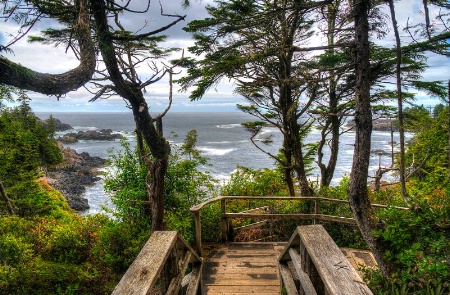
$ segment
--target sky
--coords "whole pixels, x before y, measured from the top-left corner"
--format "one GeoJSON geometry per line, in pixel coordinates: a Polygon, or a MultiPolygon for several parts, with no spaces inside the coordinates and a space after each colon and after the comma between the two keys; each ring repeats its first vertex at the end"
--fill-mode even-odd
{"type": "MultiPolygon", "coordinates": [[[[101,111],[110,112],[119,112],[128,111],[125,102],[119,97],[112,97],[108,99],[100,99],[92,103],[88,102],[92,95],[83,87],[78,90],[71,92],[58,100],[54,97],[28,92],[31,99],[30,105],[35,112],[97,112],[101,111]]],[[[52,73],[59,73],[64,72],[78,65],[78,61],[70,51],[66,53],[63,47],[56,48],[50,45],[28,44],[25,38],[13,45],[13,54],[2,54],[9,59],[37,71],[52,73]]],[[[210,112],[224,112],[237,111],[236,103],[243,103],[242,99],[233,93],[233,81],[224,80],[214,89],[208,92],[202,100],[191,102],[188,97],[190,93],[181,93],[175,88],[171,112],[183,111],[210,112]]],[[[173,0],[164,2],[164,13],[173,14],[187,15],[186,20],[169,29],[165,34],[169,36],[167,45],[186,49],[193,44],[192,37],[181,29],[190,21],[207,17],[205,5],[213,0],[193,0],[190,7],[185,10],[181,8],[180,1],[173,0]]],[[[161,18],[158,2],[152,1],[151,11],[147,14],[139,14],[124,18],[122,24],[131,31],[138,31],[147,20],[148,26],[140,31],[152,30],[168,23],[173,20],[161,18]]],[[[166,78],[148,87],[145,96],[152,112],[161,112],[166,108],[168,101],[168,82],[166,78]]],[[[436,55],[430,54],[428,60],[430,67],[422,78],[426,81],[449,80],[450,58],[436,55]]],[[[416,4],[422,1],[410,0],[397,1],[397,18],[401,29],[408,18],[413,22],[421,17],[421,6],[416,4]]],[[[6,44],[10,39],[9,34],[15,33],[17,28],[15,24],[1,21],[0,26],[0,44],[6,44]]],[[[438,100],[430,98],[425,93],[417,93],[417,103],[427,106],[438,104],[438,100]]],[[[38,35],[39,31],[55,24],[44,21],[36,26],[30,34],[38,35]]],[[[391,31],[387,38],[380,42],[394,43],[393,35],[391,31]]],[[[132,1],[137,5],[147,1],[132,1]]],[[[143,69],[142,75],[149,74],[143,69]]]]}

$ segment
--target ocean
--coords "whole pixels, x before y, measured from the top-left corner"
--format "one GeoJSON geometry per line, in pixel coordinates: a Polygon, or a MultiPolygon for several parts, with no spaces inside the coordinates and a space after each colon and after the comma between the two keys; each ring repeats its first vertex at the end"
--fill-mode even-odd
{"type": "MultiPolygon", "coordinates": [[[[196,128],[198,135],[197,148],[202,151],[202,155],[207,157],[212,165],[203,168],[210,172],[212,176],[221,181],[226,181],[230,178],[230,174],[235,171],[238,165],[254,169],[265,168],[271,168],[275,166],[274,160],[254,147],[250,140],[250,133],[240,123],[256,120],[252,116],[238,112],[231,112],[223,113],[217,112],[205,113],[183,112],[169,112],[163,120],[164,134],[171,144],[182,144],[186,132],[196,128]]],[[[40,119],[46,119],[51,115],[65,123],[69,124],[77,131],[112,129],[114,133],[119,133],[126,137],[132,146],[136,145],[133,133],[135,126],[131,112],[99,113],[76,113],[62,112],[42,113],[35,113],[40,119]]],[[[332,184],[337,184],[343,176],[350,173],[353,154],[354,132],[346,132],[340,138],[340,154],[332,184]]],[[[73,144],[65,144],[79,152],[87,152],[92,156],[107,158],[111,147],[116,151],[121,148],[119,141],[80,141],[73,144]]],[[[100,211],[102,205],[108,205],[108,197],[103,190],[103,183],[100,181],[93,186],[88,188],[85,194],[91,208],[88,213],[96,213],[100,211]]],[[[271,136],[273,143],[268,146],[261,144],[270,152],[276,154],[281,146],[282,134],[275,128],[266,126],[258,137],[260,140],[267,136],[271,136]]],[[[390,151],[390,132],[374,131],[372,135],[372,150],[390,151]]],[[[390,166],[391,162],[390,156],[381,156],[373,154],[371,158],[369,175],[374,175],[380,162],[382,166],[390,166]]],[[[320,135],[320,130],[314,129],[307,137],[306,142],[318,142],[320,135]]],[[[319,178],[320,172],[316,169],[311,174],[310,179],[314,181],[319,178]]],[[[57,137],[74,130],[63,132],[58,132],[57,137]]],[[[398,142],[398,137],[393,139],[398,142]]],[[[392,175],[387,177],[392,179],[392,175]]]]}

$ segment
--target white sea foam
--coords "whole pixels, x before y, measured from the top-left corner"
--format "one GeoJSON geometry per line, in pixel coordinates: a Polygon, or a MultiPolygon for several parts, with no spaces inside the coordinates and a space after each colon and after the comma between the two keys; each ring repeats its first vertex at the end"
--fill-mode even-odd
{"type": "Polygon", "coordinates": [[[205,153],[206,156],[222,156],[232,152],[233,151],[237,149],[233,148],[223,149],[204,147],[199,147],[198,149],[205,153]]]}
{"type": "MultiPolygon", "coordinates": [[[[95,127],[88,127],[76,126],[72,126],[73,128],[76,132],[81,131],[92,131],[99,130],[99,128],[95,127]]],[[[69,129],[69,133],[71,132],[69,129]]]]}
{"type": "Polygon", "coordinates": [[[218,173],[216,174],[212,174],[212,177],[217,180],[218,180],[222,183],[225,183],[229,181],[231,177],[231,175],[227,173],[218,173]]]}
{"type": "Polygon", "coordinates": [[[217,128],[222,128],[227,129],[239,127],[243,126],[240,124],[226,124],[224,125],[216,125],[217,128]]]}
{"type": "Polygon", "coordinates": [[[239,141],[210,141],[205,143],[208,144],[214,144],[212,145],[218,144],[216,145],[224,144],[228,144],[245,143],[250,141],[248,140],[241,140],[239,141]]]}

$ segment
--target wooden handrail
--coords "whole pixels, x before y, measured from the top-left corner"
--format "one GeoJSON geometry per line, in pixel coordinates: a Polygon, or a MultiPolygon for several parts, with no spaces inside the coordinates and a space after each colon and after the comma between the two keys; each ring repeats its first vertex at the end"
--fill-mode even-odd
{"type": "Polygon", "coordinates": [[[295,294],[306,294],[315,295],[319,294],[336,295],[344,294],[349,295],[372,295],[371,291],[364,282],[326,231],[322,225],[309,225],[297,227],[288,244],[279,257],[279,265],[282,281],[288,295],[295,294]],[[288,262],[292,263],[295,269],[296,276],[293,276],[291,270],[288,266],[288,262]],[[298,290],[294,282],[293,277],[297,277],[300,282],[300,287],[298,290]]]}
{"type": "Polygon", "coordinates": [[[188,288],[184,294],[194,295],[200,293],[201,284],[200,284],[202,269],[202,259],[197,254],[184,240],[176,231],[156,231],[152,235],[113,291],[111,295],[128,294],[151,294],[155,293],[160,294],[178,294],[182,287],[188,288]],[[192,272],[186,276],[186,269],[190,263],[192,272]],[[187,286],[182,286],[184,282],[187,286]]]}
{"type": "MultiPolygon", "coordinates": [[[[201,228],[201,218],[200,214],[202,209],[207,205],[218,202],[221,202],[222,220],[222,241],[227,241],[230,234],[231,223],[228,221],[232,218],[276,219],[313,220],[315,224],[319,221],[328,221],[355,225],[356,223],[354,218],[321,214],[320,209],[320,203],[323,202],[343,204],[349,204],[349,200],[344,200],[310,196],[304,197],[282,196],[220,196],[208,200],[191,208],[190,210],[193,214],[195,219],[195,240],[198,253],[201,254],[202,241],[201,228]],[[299,201],[314,201],[314,213],[284,214],[272,214],[242,213],[226,213],[226,200],[256,200],[299,201]]],[[[388,208],[388,205],[376,204],[372,204],[372,208],[388,208]]],[[[409,208],[403,207],[393,207],[400,210],[409,210],[409,208]]]]}

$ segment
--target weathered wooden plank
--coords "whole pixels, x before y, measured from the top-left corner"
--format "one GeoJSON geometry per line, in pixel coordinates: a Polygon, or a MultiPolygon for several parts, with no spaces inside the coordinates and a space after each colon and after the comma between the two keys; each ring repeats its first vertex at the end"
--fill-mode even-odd
{"type": "Polygon", "coordinates": [[[180,288],[182,283],[182,281],[188,265],[191,259],[192,253],[191,251],[186,251],[186,252],[182,260],[178,270],[179,271],[178,275],[173,278],[166,293],[166,295],[173,295],[178,294],[180,288]]]}
{"type": "Polygon", "coordinates": [[[297,287],[296,286],[290,271],[287,265],[283,263],[282,262],[279,266],[282,279],[287,295],[298,295],[297,287]]]}
{"type": "Polygon", "coordinates": [[[203,273],[203,294],[209,294],[213,293],[220,294],[243,294],[247,293],[256,294],[280,294],[280,281],[277,257],[279,250],[274,250],[274,243],[231,243],[226,246],[217,249],[210,254],[207,260],[204,264],[203,273]]]}
{"type": "Polygon", "coordinates": [[[159,276],[170,253],[170,249],[174,246],[177,240],[177,232],[173,231],[160,231],[158,232],[154,232],[142,249],[130,267],[112,293],[112,295],[127,294],[141,294],[146,295],[155,283],[159,276]]]}
{"type": "Polygon", "coordinates": [[[231,258],[227,255],[221,258],[212,258],[207,261],[210,262],[220,262],[225,260],[230,263],[242,262],[259,263],[269,263],[274,264],[273,260],[275,260],[277,256],[276,255],[268,256],[261,256],[255,255],[255,257],[244,256],[238,257],[240,256],[234,257],[234,254],[231,258]]]}
{"type": "Polygon", "coordinates": [[[255,249],[262,250],[273,250],[274,246],[275,245],[279,243],[265,242],[250,242],[248,243],[230,243],[227,245],[228,251],[237,250],[257,250],[255,249]]]}
{"type": "MultiPolygon", "coordinates": [[[[220,201],[223,199],[230,200],[282,200],[287,201],[285,200],[290,200],[309,201],[307,200],[316,201],[321,201],[333,203],[337,203],[348,204],[348,200],[344,200],[328,198],[315,197],[283,196],[221,196],[214,198],[210,199],[202,203],[192,207],[190,210],[192,212],[199,211],[205,206],[212,203],[220,201]]],[[[375,204],[371,204],[372,207],[387,208],[386,205],[375,204]]],[[[401,207],[395,207],[396,209],[403,210],[409,210],[409,208],[401,207]]]]}
{"type": "Polygon", "coordinates": [[[300,283],[302,290],[301,294],[308,295],[317,295],[317,293],[307,273],[302,269],[300,256],[297,254],[293,248],[290,248],[289,251],[293,264],[296,270],[297,275],[300,281],[300,283]]]}
{"type": "Polygon", "coordinates": [[[235,274],[239,274],[243,275],[243,271],[248,270],[247,272],[248,275],[269,274],[277,274],[278,272],[277,267],[272,267],[274,266],[269,267],[259,268],[251,270],[247,268],[239,267],[211,267],[206,263],[205,262],[203,272],[205,277],[212,275],[235,274]]]}
{"type": "Polygon", "coordinates": [[[206,292],[206,294],[217,292],[220,292],[224,294],[229,294],[238,292],[241,293],[265,294],[277,294],[279,295],[281,291],[279,286],[218,286],[215,285],[211,286],[205,286],[206,292]]]}
{"type": "Polygon", "coordinates": [[[257,272],[253,273],[249,272],[250,273],[224,273],[220,275],[220,280],[253,280],[257,281],[272,280],[278,280],[279,278],[278,274],[274,270],[273,272],[267,273],[261,273],[257,272]]]}
{"type": "Polygon", "coordinates": [[[298,232],[298,228],[297,228],[290,238],[287,244],[281,252],[279,256],[279,261],[282,262],[287,261],[291,259],[290,257],[289,250],[291,247],[296,248],[299,246],[300,242],[300,240],[298,232]]]}
{"type": "Polygon", "coordinates": [[[240,278],[226,279],[220,277],[214,278],[205,278],[203,279],[203,283],[204,285],[213,286],[213,285],[218,286],[279,286],[280,284],[278,276],[277,275],[275,279],[251,279],[253,278],[246,279],[240,278]]]}
{"type": "Polygon", "coordinates": [[[356,224],[356,222],[353,218],[333,216],[329,215],[321,214],[301,214],[303,213],[295,214],[260,214],[238,213],[225,213],[224,216],[230,218],[244,218],[267,219],[281,219],[304,220],[308,220],[315,219],[323,221],[329,221],[348,224],[356,224]]]}
{"type": "Polygon", "coordinates": [[[321,225],[311,225],[309,226],[302,226],[297,228],[301,241],[307,252],[324,284],[326,290],[326,294],[334,295],[341,294],[351,295],[362,294],[373,294],[367,286],[361,279],[356,271],[350,264],[339,248],[321,225]]]}
{"type": "MultiPolygon", "coordinates": [[[[231,293],[229,292],[208,292],[208,295],[254,295],[256,294],[252,292],[250,293],[234,292],[231,293]]],[[[274,295],[278,295],[281,293],[274,293],[274,295]]],[[[269,292],[268,294],[270,294],[269,292]]]]}
{"type": "Polygon", "coordinates": [[[264,225],[268,224],[272,221],[270,220],[264,220],[257,222],[242,226],[234,228],[233,227],[234,232],[239,232],[241,231],[250,229],[260,227],[264,225]]]}
{"type": "MultiPolygon", "coordinates": [[[[236,292],[211,292],[211,291],[206,294],[211,295],[254,295],[257,293],[252,292],[248,293],[236,292]]],[[[280,295],[280,293],[278,292],[274,292],[273,295],[280,295]]],[[[267,295],[271,294],[273,293],[264,293],[267,295]]]]}
{"type": "Polygon", "coordinates": [[[197,294],[201,285],[200,283],[201,281],[202,267],[204,266],[201,264],[196,266],[195,266],[190,274],[190,281],[185,294],[188,295],[195,295],[197,294]]]}

